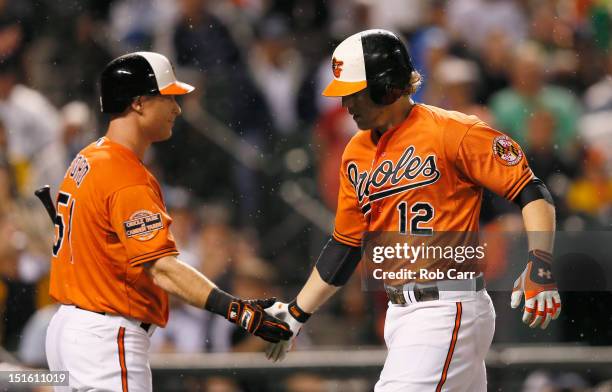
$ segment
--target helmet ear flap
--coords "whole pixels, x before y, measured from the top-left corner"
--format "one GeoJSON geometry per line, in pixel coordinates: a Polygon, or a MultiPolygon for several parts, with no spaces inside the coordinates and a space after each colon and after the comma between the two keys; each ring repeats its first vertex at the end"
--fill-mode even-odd
{"type": "Polygon", "coordinates": [[[368,80],[368,88],[371,100],[378,105],[387,105],[385,102],[389,101],[385,98],[387,94],[387,90],[386,85],[378,80],[368,80]]]}
{"type": "Polygon", "coordinates": [[[375,104],[383,106],[392,104],[404,94],[405,90],[404,88],[400,88],[391,84],[390,83],[378,80],[379,81],[373,81],[369,83],[368,88],[370,93],[370,97],[375,104]]]}
{"type": "Polygon", "coordinates": [[[101,101],[102,112],[107,113],[121,113],[125,111],[131,103],[132,101],[131,99],[127,100],[125,99],[117,98],[113,100],[108,99],[105,101],[101,101]]]}

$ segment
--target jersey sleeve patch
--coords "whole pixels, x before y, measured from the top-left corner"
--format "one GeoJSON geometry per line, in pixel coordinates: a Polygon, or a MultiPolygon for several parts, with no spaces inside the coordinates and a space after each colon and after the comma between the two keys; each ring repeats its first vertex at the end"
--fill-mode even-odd
{"type": "Polygon", "coordinates": [[[164,228],[161,213],[155,213],[145,210],[140,210],[133,213],[128,220],[124,221],[123,224],[127,239],[128,238],[133,238],[140,241],[147,241],[155,237],[159,231],[164,228]]]}
{"type": "Polygon", "coordinates": [[[521,149],[517,143],[505,135],[501,135],[494,138],[492,147],[493,153],[497,161],[507,166],[513,166],[518,164],[523,158],[523,153],[521,149]]]}

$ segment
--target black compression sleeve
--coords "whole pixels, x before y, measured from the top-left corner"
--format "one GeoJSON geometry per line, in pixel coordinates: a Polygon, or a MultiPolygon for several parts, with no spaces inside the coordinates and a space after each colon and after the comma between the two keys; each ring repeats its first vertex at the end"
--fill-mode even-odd
{"type": "Polygon", "coordinates": [[[231,304],[235,298],[229,294],[221,290],[216,287],[214,287],[210,293],[205,304],[204,309],[223,316],[228,319],[228,310],[231,304]]]}
{"type": "Polygon", "coordinates": [[[339,287],[345,285],[357,266],[361,258],[361,251],[359,247],[354,247],[343,244],[331,237],[323,249],[315,266],[321,277],[327,283],[339,287]]]}
{"type": "Polygon", "coordinates": [[[538,178],[534,178],[531,182],[527,184],[513,200],[521,209],[531,202],[539,199],[543,199],[554,206],[554,202],[550,193],[545,184],[538,178]]]}

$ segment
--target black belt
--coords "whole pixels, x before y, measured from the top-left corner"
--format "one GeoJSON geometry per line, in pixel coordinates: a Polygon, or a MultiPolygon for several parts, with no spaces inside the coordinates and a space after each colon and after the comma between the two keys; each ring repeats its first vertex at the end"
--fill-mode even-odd
{"type": "MultiPolygon", "coordinates": [[[[148,333],[150,329],[152,324],[151,323],[147,323],[141,322],[139,325],[144,331],[148,333]]],[[[107,313],[103,312],[94,311],[86,309],[84,309],[78,306],[76,306],[76,308],[87,311],[95,313],[102,315],[107,315],[107,313]]]]}
{"type": "MultiPolygon", "coordinates": [[[[439,299],[439,291],[444,290],[449,291],[453,290],[458,291],[480,291],[484,289],[485,285],[483,276],[481,275],[471,280],[431,282],[427,283],[415,283],[412,289],[416,301],[421,302],[430,301],[439,299]],[[447,288],[441,289],[439,286],[443,283],[448,284],[447,288]]],[[[404,289],[405,285],[399,286],[395,286],[385,285],[385,290],[389,300],[393,304],[405,304],[413,302],[410,298],[407,299],[404,293],[404,289]]]]}

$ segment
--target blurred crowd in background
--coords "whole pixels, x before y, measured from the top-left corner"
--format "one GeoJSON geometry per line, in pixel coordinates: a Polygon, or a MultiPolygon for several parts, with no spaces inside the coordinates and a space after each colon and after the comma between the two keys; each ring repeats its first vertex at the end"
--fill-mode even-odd
{"type": "MultiPolygon", "coordinates": [[[[329,57],[337,44],[352,33],[379,26],[402,34],[425,81],[414,100],[475,115],[514,138],[523,146],[535,174],[547,184],[556,201],[559,230],[609,230],[612,220],[612,3],[598,0],[120,0],[0,0],[0,315],[0,344],[30,366],[44,366],[44,328],[55,308],[47,293],[50,244],[54,233],[41,205],[33,197],[33,190],[47,182],[55,193],[67,167],[77,151],[104,133],[107,119],[99,113],[97,79],[106,63],[120,54],[138,50],[160,51],[174,61],[179,78],[197,86],[196,91],[180,101],[184,112],[169,141],[157,144],[145,160],[162,184],[182,259],[200,270],[223,288],[241,297],[277,296],[290,300],[305,280],[328,236],[336,206],[339,163],[344,146],[358,129],[339,101],[319,95],[332,76],[329,57]]],[[[383,345],[382,330],[386,301],[381,293],[362,293],[358,276],[317,315],[297,341],[300,347],[334,344],[344,346],[383,345]]],[[[263,342],[244,335],[217,316],[175,302],[167,329],[154,333],[152,352],[214,352],[262,350],[263,342]]],[[[612,344],[612,332],[596,330],[601,321],[608,330],[612,311],[598,308],[601,296],[584,294],[575,300],[582,312],[567,315],[547,334],[521,329],[518,313],[516,330],[503,332],[495,341],[577,341],[589,344],[612,344]]],[[[520,210],[493,194],[486,194],[481,218],[483,230],[521,230],[520,210]]],[[[596,381],[585,375],[574,378],[537,374],[553,391],[562,388],[560,379],[587,386],[596,381]]],[[[505,292],[498,305],[498,313],[507,311],[510,296],[505,292]]]]}

